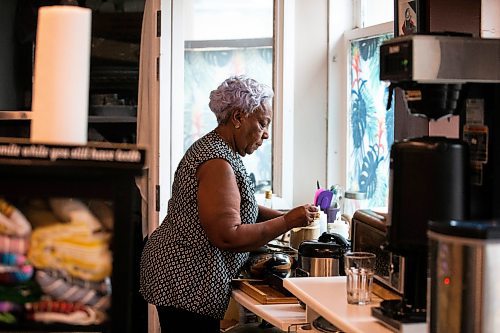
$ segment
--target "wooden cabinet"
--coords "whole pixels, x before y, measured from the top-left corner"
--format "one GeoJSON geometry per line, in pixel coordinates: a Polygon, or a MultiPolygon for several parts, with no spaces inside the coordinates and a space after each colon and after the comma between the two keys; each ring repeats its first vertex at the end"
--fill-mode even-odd
{"type": "Polygon", "coordinates": [[[89,108],[89,122],[91,129],[90,135],[97,131],[106,141],[136,143],[136,124],[138,93],[140,47],[143,11],[129,12],[102,12],[94,9],[92,16],[92,36],[89,108]]]}
{"type": "MultiPolygon", "coordinates": [[[[138,261],[142,246],[140,210],[140,201],[135,184],[135,176],[141,175],[145,151],[137,149],[133,146],[93,144],[81,146],[34,145],[27,142],[14,140],[0,141],[0,198],[15,207],[25,216],[31,227],[30,233],[24,236],[30,246],[34,246],[34,235],[38,232],[45,232],[45,241],[57,240],[57,232],[71,233],[73,220],[58,222],[52,218],[59,215],[52,205],[46,206],[45,203],[59,200],[83,203],[79,213],[83,214],[87,210],[102,223],[102,228],[110,237],[104,252],[111,255],[111,271],[109,277],[98,281],[110,280],[110,305],[102,309],[106,319],[92,324],[71,324],[58,321],[48,322],[32,321],[26,311],[30,306],[21,301],[22,310],[16,312],[17,321],[9,324],[0,321],[0,332],[90,332],[113,333],[141,333],[147,330],[147,305],[138,292],[138,261]],[[99,214],[95,209],[97,204],[104,205],[110,210],[101,209],[99,214]],[[54,233],[48,232],[42,228],[54,228],[54,233]],[[52,211],[43,208],[52,206],[52,211]],[[50,211],[56,215],[46,214],[50,211]]],[[[48,270],[60,272],[62,276],[83,280],[77,273],[89,268],[84,263],[92,252],[94,244],[82,242],[78,237],[67,238],[73,245],[66,249],[64,262],[72,261],[71,270],[64,270],[60,261],[52,260],[62,250],[57,248],[57,241],[52,241],[44,247],[42,267],[33,260],[34,274],[28,281],[36,281],[37,272],[48,270]],[[76,254],[74,260],[70,259],[72,253],[76,254]],[[82,251],[86,257],[82,259],[82,251]]],[[[16,288],[16,284],[2,280],[0,286],[3,290],[0,301],[4,301],[7,289],[16,288]]],[[[41,297],[47,297],[55,301],[61,300],[43,290],[41,297]]],[[[29,247],[26,258],[34,258],[34,249],[29,247]]],[[[83,298],[77,301],[87,304],[83,298]]],[[[39,299],[30,299],[31,304],[39,299]]],[[[16,238],[9,236],[11,242],[16,238]]],[[[8,237],[0,233],[3,238],[8,237]]]]}
{"type": "MultiPolygon", "coordinates": [[[[144,0],[87,1],[79,0],[78,5],[92,9],[92,37],[90,71],[88,134],[88,141],[124,143],[135,143],[138,95],[139,65],[140,46],[144,0]]],[[[15,93],[0,93],[0,136],[26,138],[30,136],[33,55],[36,44],[36,14],[40,5],[56,5],[67,1],[28,1],[6,0],[0,6],[2,14],[12,19],[0,23],[0,39],[6,46],[0,53],[1,66],[0,73],[5,72],[1,79],[0,86],[15,87],[15,93]]]]}

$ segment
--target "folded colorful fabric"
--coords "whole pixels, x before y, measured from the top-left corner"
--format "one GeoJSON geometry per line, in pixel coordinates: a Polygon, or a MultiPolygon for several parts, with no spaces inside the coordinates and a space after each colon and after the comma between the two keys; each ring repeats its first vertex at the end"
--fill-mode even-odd
{"type": "Polygon", "coordinates": [[[76,325],[90,325],[102,323],[106,318],[105,313],[88,306],[83,305],[76,303],[57,301],[44,300],[36,303],[27,303],[25,306],[27,319],[40,322],[59,323],[64,323],[76,325]]]}
{"type": "Polygon", "coordinates": [[[28,235],[31,231],[31,225],[23,214],[15,207],[0,197],[0,233],[6,235],[21,237],[28,235]]]}
{"type": "Polygon", "coordinates": [[[59,301],[49,299],[45,299],[37,302],[25,303],[25,309],[34,312],[48,312],[65,313],[69,313],[77,311],[84,310],[85,306],[82,304],[73,302],[59,301]]]}
{"type": "Polygon", "coordinates": [[[42,272],[53,279],[61,279],[66,283],[71,285],[75,285],[82,288],[94,290],[100,294],[105,295],[111,294],[111,280],[109,276],[103,280],[99,281],[91,281],[78,278],[70,276],[67,272],[53,269],[46,269],[42,272]]]}
{"type": "Polygon", "coordinates": [[[110,304],[110,295],[99,294],[96,290],[88,289],[67,283],[62,279],[55,278],[43,271],[40,270],[36,272],[36,280],[40,285],[45,294],[56,300],[59,300],[71,302],[77,302],[88,305],[100,310],[105,310],[109,308],[110,304]]]}
{"type": "Polygon", "coordinates": [[[19,304],[24,304],[30,302],[34,302],[39,301],[42,296],[42,291],[39,285],[33,280],[28,280],[28,281],[9,286],[0,284],[0,301],[7,301],[19,304]]]}
{"type": "Polygon", "coordinates": [[[30,265],[16,266],[0,265],[0,284],[13,284],[28,281],[33,276],[34,270],[33,266],[30,265]]]}
{"type": "Polygon", "coordinates": [[[13,313],[7,312],[0,312],[0,323],[10,324],[14,324],[17,322],[17,318],[16,317],[13,313]]]}
{"type": "Polygon", "coordinates": [[[100,281],[111,275],[112,263],[112,256],[109,247],[110,233],[96,233],[91,230],[86,222],[73,221],[69,223],[53,225],[34,229],[32,233],[30,248],[28,254],[28,258],[37,269],[44,269],[48,268],[66,271],[72,276],[83,279],[93,281],[100,281]]]}
{"type": "Polygon", "coordinates": [[[26,256],[21,254],[3,252],[5,253],[0,253],[0,264],[6,265],[17,266],[22,266],[30,264],[26,256]]]}
{"type": "Polygon", "coordinates": [[[23,308],[21,305],[13,302],[5,301],[0,301],[0,313],[7,312],[20,312],[23,308]]]}
{"type": "Polygon", "coordinates": [[[19,254],[25,254],[28,252],[29,244],[29,238],[25,238],[1,235],[0,236],[0,252],[7,252],[19,254]]]}

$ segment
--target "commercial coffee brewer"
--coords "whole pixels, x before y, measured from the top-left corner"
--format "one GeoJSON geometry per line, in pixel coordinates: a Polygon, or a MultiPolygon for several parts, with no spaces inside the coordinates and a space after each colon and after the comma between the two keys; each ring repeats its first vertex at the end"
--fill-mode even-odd
{"type": "Polygon", "coordinates": [[[459,138],[431,137],[410,138],[394,143],[391,149],[387,247],[391,252],[403,256],[406,261],[402,297],[401,301],[383,301],[380,306],[372,309],[372,314],[393,331],[405,332],[409,329],[418,327],[418,331],[443,332],[435,329],[438,313],[429,308],[441,301],[438,293],[432,294],[434,284],[442,282],[432,280],[429,271],[435,268],[428,258],[428,221],[458,221],[500,218],[500,164],[494,146],[498,152],[500,145],[500,102],[500,40],[435,34],[402,36],[387,41],[380,47],[380,80],[390,81],[390,103],[393,90],[397,89],[402,92],[404,102],[410,114],[425,117],[431,121],[457,114],[460,119],[459,138]]]}

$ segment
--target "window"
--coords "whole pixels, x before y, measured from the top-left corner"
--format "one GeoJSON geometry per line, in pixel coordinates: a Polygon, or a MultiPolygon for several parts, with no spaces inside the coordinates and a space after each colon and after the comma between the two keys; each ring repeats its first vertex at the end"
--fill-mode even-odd
{"type": "Polygon", "coordinates": [[[389,189],[388,188],[390,148],[394,140],[394,113],[392,109],[386,111],[386,104],[388,91],[387,84],[379,80],[379,47],[383,41],[392,37],[393,33],[386,33],[372,36],[359,38],[350,40],[350,54],[349,58],[350,74],[349,78],[350,92],[348,105],[347,168],[347,189],[366,193],[368,207],[387,207],[389,189]]]}
{"type": "Polygon", "coordinates": [[[360,28],[349,31],[345,33],[348,72],[347,79],[347,103],[346,186],[346,190],[365,192],[368,208],[387,207],[389,190],[389,168],[390,148],[394,140],[394,109],[386,110],[386,106],[388,91],[388,84],[379,80],[379,50],[381,43],[385,40],[393,37],[394,0],[356,0],[353,10],[355,25],[360,28]]]}
{"type": "Polygon", "coordinates": [[[394,0],[361,0],[361,6],[359,16],[362,22],[359,26],[365,28],[373,26],[387,22],[393,21],[394,13],[394,0]]]}
{"type": "MultiPolygon", "coordinates": [[[[174,111],[177,115],[172,125],[182,129],[182,141],[171,139],[176,148],[177,156],[179,159],[192,143],[217,126],[215,117],[208,107],[209,93],[230,75],[245,74],[261,82],[273,87],[273,14],[274,0],[266,0],[249,1],[243,0],[192,0],[182,2],[182,11],[183,19],[182,28],[184,48],[183,53],[183,70],[178,73],[183,76],[184,86],[182,94],[173,94],[173,99],[182,99],[177,105],[182,105],[182,112],[174,111]]],[[[272,188],[272,130],[271,135],[256,152],[243,158],[247,171],[255,181],[257,193],[272,188]]]]}

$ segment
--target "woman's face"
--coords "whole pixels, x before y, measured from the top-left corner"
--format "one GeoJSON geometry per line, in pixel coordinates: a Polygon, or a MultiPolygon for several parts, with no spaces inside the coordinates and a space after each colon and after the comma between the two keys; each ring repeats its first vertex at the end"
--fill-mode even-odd
{"type": "Polygon", "coordinates": [[[272,116],[272,110],[269,104],[262,105],[251,114],[247,116],[243,116],[241,119],[241,126],[236,132],[236,141],[237,151],[241,156],[245,156],[247,154],[251,154],[262,145],[263,141],[269,138],[269,128],[272,116]]]}

